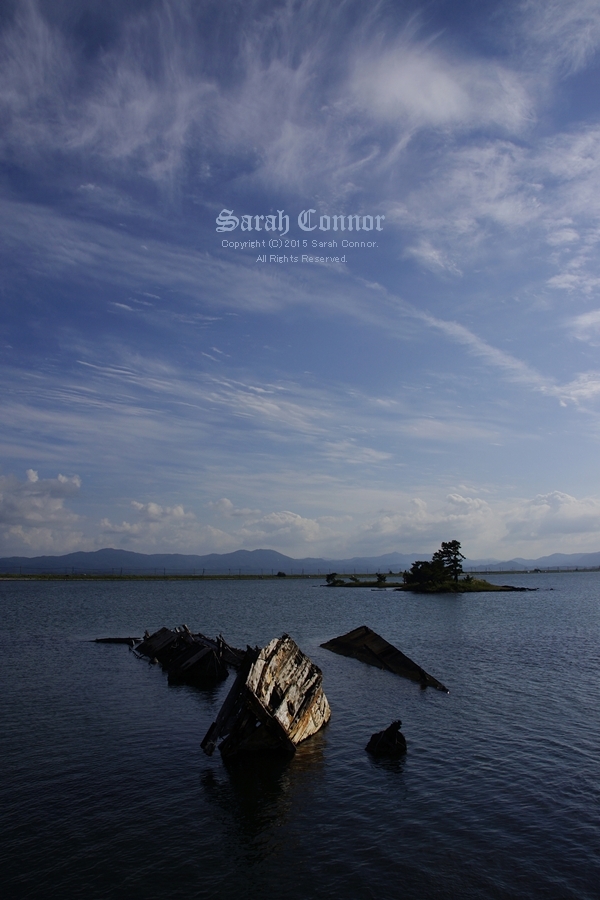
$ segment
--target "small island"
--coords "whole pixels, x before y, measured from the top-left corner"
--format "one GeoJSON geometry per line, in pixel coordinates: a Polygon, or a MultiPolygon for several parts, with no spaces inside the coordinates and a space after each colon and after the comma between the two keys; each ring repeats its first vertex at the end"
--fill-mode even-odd
{"type": "Polygon", "coordinates": [[[434,553],[431,560],[418,560],[413,563],[410,569],[402,574],[403,582],[387,582],[388,575],[377,573],[375,581],[365,581],[352,574],[348,582],[334,572],[326,576],[327,587],[359,587],[375,589],[391,588],[397,591],[408,591],[418,593],[449,593],[527,591],[533,591],[538,589],[505,585],[494,585],[483,579],[463,574],[462,561],[465,557],[461,552],[461,545],[459,541],[454,540],[442,543],[440,549],[434,553]]]}

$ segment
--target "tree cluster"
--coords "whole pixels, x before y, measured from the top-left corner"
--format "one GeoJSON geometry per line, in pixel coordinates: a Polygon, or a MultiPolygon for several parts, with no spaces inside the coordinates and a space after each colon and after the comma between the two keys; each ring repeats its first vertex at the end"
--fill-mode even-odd
{"type": "Polygon", "coordinates": [[[404,584],[418,590],[432,592],[439,590],[448,590],[458,583],[459,576],[462,572],[462,560],[466,558],[461,552],[461,545],[459,541],[455,540],[442,543],[440,549],[434,553],[430,561],[418,560],[413,563],[410,570],[403,573],[404,584]]]}

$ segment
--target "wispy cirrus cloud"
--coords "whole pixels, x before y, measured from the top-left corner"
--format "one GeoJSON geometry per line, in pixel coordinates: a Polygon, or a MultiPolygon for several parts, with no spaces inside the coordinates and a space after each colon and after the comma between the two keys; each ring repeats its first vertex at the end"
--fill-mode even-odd
{"type": "Polygon", "coordinates": [[[532,390],[548,396],[557,398],[563,406],[569,403],[579,405],[595,399],[600,393],[600,375],[595,371],[581,373],[569,382],[561,383],[551,376],[544,375],[523,361],[482,339],[459,323],[438,319],[425,313],[415,312],[415,314],[433,328],[438,329],[455,341],[466,346],[473,355],[481,359],[489,366],[501,370],[508,380],[522,385],[532,390]]]}
{"type": "Polygon", "coordinates": [[[358,195],[356,176],[369,179],[396,166],[399,150],[421,129],[480,128],[482,123],[520,132],[533,115],[527,85],[516,71],[492,59],[459,57],[426,32],[425,21],[409,14],[392,35],[383,6],[378,6],[367,15],[352,16],[358,5],[346,1],[339,8],[323,7],[309,0],[299,5],[279,4],[257,18],[240,10],[240,28],[230,36],[236,47],[236,65],[225,74],[201,27],[201,11],[189,2],[155,4],[151,12],[124,15],[113,25],[116,35],[102,51],[87,59],[64,20],[48,20],[34,0],[26,0],[3,35],[2,102],[7,123],[3,148],[9,155],[17,145],[34,156],[49,150],[68,156],[84,152],[96,165],[117,172],[129,169],[173,191],[193,150],[199,175],[208,186],[213,179],[217,156],[243,161],[245,171],[259,181],[304,191],[314,187],[332,196],[358,195]],[[313,102],[317,86],[321,103],[313,102]]]}
{"type": "Polygon", "coordinates": [[[92,60],[86,59],[75,36],[62,32],[55,17],[52,25],[34,0],[25,0],[17,8],[13,23],[5,28],[2,36],[3,62],[0,68],[3,86],[0,96],[6,122],[3,145],[6,154],[18,146],[33,158],[46,150],[73,156],[83,151],[114,167],[125,162],[132,163],[141,173],[159,182],[180,167],[191,129],[202,122],[211,85],[190,64],[190,57],[183,48],[189,22],[188,4],[159,4],[149,16],[123,16],[118,24],[120,34],[112,46],[92,60]],[[83,67],[88,75],[83,85],[80,76],[83,67]]]}
{"type": "Polygon", "coordinates": [[[577,71],[584,67],[597,52],[600,47],[600,11],[595,0],[571,0],[567,3],[556,0],[526,0],[521,4],[523,37],[529,42],[534,42],[543,56],[545,64],[553,68],[560,67],[568,73],[577,71]]]}
{"type": "MultiPolygon", "coordinates": [[[[321,31],[327,36],[306,46],[314,4],[305,4],[301,14],[284,7],[272,10],[258,28],[248,22],[234,78],[225,81],[219,68],[209,66],[210,54],[191,52],[199,33],[192,6],[185,4],[156,6],[151,16],[124,16],[108,49],[87,63],[87,79],[69,91],[64,85],[81,67],[76,43],[47,21],[33,0],[23,4],[13,26],[5,28],[4,102],[11,125],[6,131],[6,153],[29,147],[32,152],[92,153],[100,166],[124,166],[173,190],[184,185],[186,160],[192,152],[210,187],[212,156],[229,154],[241,164],[248,183],[287,186],[286,191],[317,191],[326,200],[349,200],[361,208],[367,194],[384,192],[387,218],[409,231],[408,252],[434,271],[458,274],[475,259],[490,255],[489,239],[502,229],[510,245],[515,229],[540,228],[540,234],[557,219],[571,218],[574,227],[549,234],[555,245],[579,234],[578,217],[589,215],[596,200],[597,140],[589,129],[551,138],[533,151],[521,142],[521,130],[534,120],[535,95],[529,88],[531,76],[493,60],[454,54],[437,38],[421,34],[418,22],[390,36],[380,11],[340,35],[341,44],[335,52],[329,42],[336,13],[321,31]],[[425,165],[421,157],[417,187],[409,174],[417,161],[407,142],[422,129],[442,129],[446,146],[425,165]],[[509,133],[492,138],[481,126],[496,123],[509,133]],[[315,108],[313,94],[317,83],[324,92],[324,104],[315,108]],[[278,33],[278,44],[269,45],[269,36],[278,33]],[[549,185],[549,177],[570,185],[549,185]]],[[[526,19],[555,41],[550,23],[561,33],[573,23],[596,21],[592,4],[581,2],[572,15],[559,15],[559,4],[526,4],[526,19]]],[[[124,203],[124,193],[102,178],[86,192],[92,205],[102,195],[108,210],[124,203]]],[[[584,264],[580,271],[550,274],[551,286],[575,289],[587,284],[584,264]]],[[[184,259],[172,259],[171,274],[178,283],[190,268],[184,259]]],[[[156,269],[155,245],[147,244],[147,275],[156,269]]],[[[276,292],[261,284],[262,303],[269,305],[276,292]]]]}

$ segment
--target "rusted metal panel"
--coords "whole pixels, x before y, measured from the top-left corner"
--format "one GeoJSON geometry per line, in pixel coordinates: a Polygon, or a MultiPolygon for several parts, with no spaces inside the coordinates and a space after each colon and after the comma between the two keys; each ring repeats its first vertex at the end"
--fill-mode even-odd
{"type": "Polygon", "coordinates": [[[324,648],[336,653],[358,659],[366,663],[402,676],[419,683],[424,687],[430,686],[444,692],[449,693],[448,689],[439,681],[428,673],[424,669],[379,635],[366,626],[362,626],[346,634],[320,645],[324,648]]]}

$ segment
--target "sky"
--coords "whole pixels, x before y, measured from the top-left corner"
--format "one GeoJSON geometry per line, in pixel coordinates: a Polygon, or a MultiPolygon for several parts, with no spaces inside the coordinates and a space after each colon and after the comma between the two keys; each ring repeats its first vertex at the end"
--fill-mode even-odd
{"type": "Polygon", "coordinates": [[[145,552],[205,553],[268,547],[295,557],[430,553],[444,540],[458,539],[469,559],[600,551],[600,0],[432,0],[428,3],[302,0],[6,0],[0,8],[0,368],[0,555],[36,555],[114,547],[145,552]]]}

